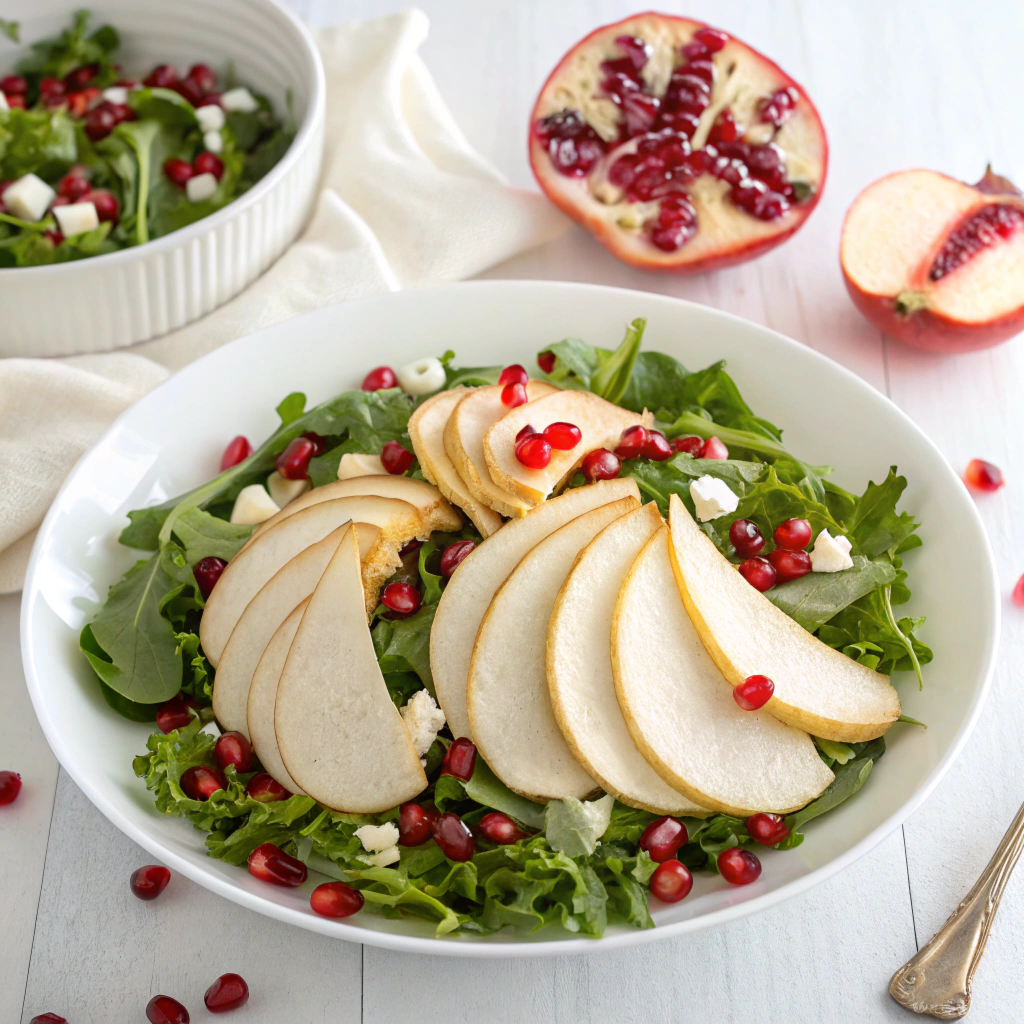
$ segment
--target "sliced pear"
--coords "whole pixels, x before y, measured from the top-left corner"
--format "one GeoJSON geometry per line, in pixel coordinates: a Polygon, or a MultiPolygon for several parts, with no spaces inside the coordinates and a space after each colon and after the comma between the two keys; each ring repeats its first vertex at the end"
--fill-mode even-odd
{"type": "Polygon", "coordinates": [[[420,405],[410,418],[408,428],[413,447],[425,477],[433,483],[449,501],[463,509],[485,539],[501,527],[503,521],[497,513],[473,497],[444,448],[444,431],[452,411],[470,389],[459,387],[440,392],[420,405]]]}
{"type": "Polygon", "coordinates": [[[305,793],[327,808],[350,813],[379,814],[419,795],[428,783],[401,714],[392,701],[378,664],[364,614],[365,600],[361,576],[357,526],[344,537],[315,590],[300,621],[281,674],[275,708],[275,731],[284,767],[305,793]]]}
{"type": "Polygon", "coordinates": [[[726,679],[735,687],[753,674],[767,675],[774,683],[774,695],[763,708],[781,720],[820,737],[842,742],[860,742],[883,735],[901,714],[900,701],[887,676],[861,665],[815,638],[744,579],[699,528],[678,497],[673,494],[670,505],[673,565],[682,599],[702,641],[726,679]]]}
{"type": "Polygon", "coordinates": [[[620,707],[634,742],[653,769],[672,787],[704,807],[742,817],[758,812],[789,813],[817,797],[833,779],[809,736],[762,711],[741,711],[690,622],[674,581],[668,528],[662,528],[646,543],[630,569],[616,603],[611,634],[613,676],[620,707]]]}
{"type": "Polygon", "coordinates": [[[486,431],[482,444],[485,462],[491,477],[497,486],[507,490],[531,507],[541,503],[577,470],[584,456],[595,449],[616,447],[625,428],[638,424],[651,425],[652,417],[648,414],[632,413],[589,392],[565,390],[543,396],[509,411],[486,431]],[[554,422],[569,422],[581,429],[582,441],[571,451],[552,450],[550,465],[542,469],[529,469],[515,458],[514,447],[517,434],[528,424],[541,431],[554,422]]]}
{"type": "MultiPolygon", "coordinates": [[[[547,679],[552,710],[562,733],[577,762],[608,792],[627,805],[666,815],[706,816],[711,813],[670,787],[649,765],[633,743],[618,703],[611,667],[610,636],[615,604],[628,571],[645,543],[664,525],[654,502],[612,521],[581,552],[557,596],[547,632],[547,679]]],[[[587,517],[579,517],[533,550],[537,552],[587,517]]]]}
{"type": "Polygon", "coordinates": [[[592,509],[631,494],[639,501],[639,490],[633,478],[620,478],[573,489],[532,511],[525,518],[513,520],[479,546],[461,563],[444,590],[433,621],[430,639],[430,663],[437,697],[454,737],[472,737],[467,707],[467,688],[471,656],[478,629],[494,594],[524,555],[539,542],[569,521],[592,509]]]}
{"type": "Polygon", "coordinates": [[[473,739],[488,766],[511,790],[538,802],[571,797],[582,800],[600,787],[576,760],[557,723],[550,702],[546,665],[548,625],[557,595],[580,551],[613,521],[640,507],[637,498],[628,496],[592,510],[568,522],[529,551],[494,595],[477,635],[470,666],[467,700],[473,739]]]}
{"type": "Polygon", "coordinates": [[[360,495],[317,503],[286,517],[257,538],[251,539],[230,562],[207,600],[200,624],[200,639],[207,658],[216,667],[230,635],[246,606],[272,576],[301,551],[318,542],[345,522],[358,521],[378,527],[380,532],[365,555],[366,586],[369,596],[376,598],[376,588],[401,562],[397,552],[407,541],[423,533],[423,522],[415,507],[399,499],[360,495]]]}
{"type": "MultiPolygon", "coordinates": [[[[510,411],[501,401],[502,385],[471,389],[458,403],[448,418],[443,437],[445,451],[474,498],[504,516],[521,517],[528,511],[531,505],[496,483],[492,478],[486,463],[483,445],[485,434],[510,411]]],[[[530,381],[526,386],[529,402],[559,390],[553,386],[541,381],[530,381]]]]}
{"type": "Polygon", "coordinates": [[[275,706],[280,676],[300,621],[308,603],[308,599],[297,606],[277,629],[260,658],[250,686],[246,712],[249,736],[253,749],[267,773],[293,794],[302,794],[302,790],[288,772],[281,757],[274,727],[275,706]]]}

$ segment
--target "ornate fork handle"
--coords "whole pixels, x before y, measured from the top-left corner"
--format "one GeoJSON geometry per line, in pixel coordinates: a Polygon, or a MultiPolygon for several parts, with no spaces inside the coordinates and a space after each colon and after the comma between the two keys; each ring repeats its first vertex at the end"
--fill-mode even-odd
{"type": "Polygon", "coordinates": [[[915,1012],[947,1020],[962,1018],[969,1011],[973,976],[984,950],[990,928],[1007,882],[1024,847],[1024,807],[1022,805],[981,876],[935,936],[892,976],[889,987],[890,994],[898,1003],[915,1012]]]}

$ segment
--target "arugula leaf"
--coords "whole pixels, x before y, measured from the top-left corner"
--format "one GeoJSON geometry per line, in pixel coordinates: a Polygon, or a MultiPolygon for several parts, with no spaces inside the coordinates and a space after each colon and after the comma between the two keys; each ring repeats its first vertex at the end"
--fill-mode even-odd
{"type": "Polygon", "coordinates": [[[793,834],[810,820],[833,809],[858,791],[864,784],[872,771],[874,760],[869,757],[862,757],[842,765],[835,773],[835,778],[822,795],[801,810],[785,818],[786,826],[793,834]]]}
{"type": "Polygon", "coordinates": [[[30,109],[12,108],[0,126],[0,171],[6,179],[16,179],[31,171],[46,180],[52,179],[65,171],[76,159],[78,151],[74,122],[66,110],[30,109]]]}
{"type": "Polygon", "coordinates": [[[613,353],[602,361],[591,377],[589,386],[592,391],[610,402],[617,403],[621,400],[630,381],[640,348],[647,319],[637,318],[628,325],[624,339],[613,353]]]}
{"type": "Polygon", "coordinates": [[[40,41],[33,44],[28,55],[19,62],[17,71],[30,79],[30,91],[35,92],[39,80],[46,75],[62,79],[71,71],[84,65],[95,65],[96,69],[92,84],[102,88],[112,84],[118,77],[112,58],[119,45],[119,35],[112,26],[106,25],[87,35],[90,13],[86,10],[79,10],[74,13],[71,25],[54,38],[40,41]]]}
{"type": "Polygon", "coordinates": [[[189,565],[193,566],[201,559],[210,556],[218,557],[230,562],[256,529],[253,525],[237,525],[196,508],[189,508],[174,523],[174,533],[184,547],[185,555],[189,565]]]}
{"type": "Polygon", "coordinates": [[[610,823],[614,800],[613,796],[607,795],[599,799],[585,802],[572,798],[548,801],[545,812],[545,831],[548,843],[555,850],[573,857],[585,856],[594,853],[598,842],[605,833],[610,823]]]}
{"type": "Polygon", "coordinates": [[[545,825],[545,807],[509,790],[494,774],[478,754],[471,779],[463,783],[466,796],[485,807],[505,813],[529,829],[542,830],[545,825]]]}
{"type": "Polygon", "coordinates": [[[667,409],[674,417],[681,411],[677,407],[687,379],[690,375],[684,366],[671,356],[655,351],[640,351],[637,356],[631,377],[619,404],[633,412],[642,412],[645,408],[656,414],[667,409]]]}
{"type": "Polygon", "coordinates": [[[637,360],[646,322],[645,318],[637,318],[628,325],[624,339],[614,351],[596,348],[578,338],[568,338],[547,347],[544,351],[556,355],[555,367],[544,378],[567,388],[589,390],[611,402],[620,403],[629,388],[637,360]]]}
{"type": "Polygon", "coordinates": [[[20,43],[20,24],[18,21],[0,18],[0,32],[10,40],[15,43],[20,43]]]}
{"type": "Polygon", "coordinates": [[[896,513],[896,506],[907,484],[906,478],[896,475],[896,467],[891,467],[888,476],[881,484],[869,483],[865,492],[845,514],[842,523],[844,532],[853,543],[854,549],[870,558],[874,558],[888,551],[894,553],[903,547],[917,528],[914,517],[908,513],[896,513]]]}
{"type": "Polygon", "coordinates": [[[423,605],[418,611],[403,619],[378,619],[372,630],[374,649],[382,672],[386,674],[409,672],[415,673],[431,695],[435,697],[433,681],[430,669],[429,647],[430,631],[437,605],[423,605]]]}

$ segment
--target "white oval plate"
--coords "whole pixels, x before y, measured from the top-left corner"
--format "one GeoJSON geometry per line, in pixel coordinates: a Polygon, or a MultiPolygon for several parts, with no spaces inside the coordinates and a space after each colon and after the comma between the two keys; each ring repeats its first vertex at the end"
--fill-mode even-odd
{"type": "Polygon", "coordinates": [[[523,282],[482,282],[374,297],[310,314],[227,345],[179,372],[123,415],[70,474],[39,531],[23,594],[22,643],[26,677],[37,715],[58,759],[93,803],[120,829],[166,864],[216,893],[267,915],[327,934],[399,950],[471,956],[551,955],[614,948],[708,927],[771,906],[819,883],[875,846],[923,802],[960,750],[976,722],[989,686],[999,630],[999,603],[993,558],[972,498],[935,446],[897,407],[853,374],[817,353],[762,327],[708,308],[648,293],[574,284],[523,282]],[[922,635],[936,652],[922,693],[909,673],[896,680],[906,714],[929,723],[927,730],[899,724],[890,732],[887,751],[861,794],[807,827],[807,839],[796,851],[763,853],[763,875],[754,885],[734,889],[715,877],[700,875],[686,901],[654,910],[655,930],[610,928],[602,940],[572,938],[553,928],[539,935],[434,939],[429,923],[358,915],[343,923],[315,916],[307,905],[312,882],[295,891],[260,884],[244,870],[204,856],[203,836],[182,819],[160,815],[130,763],[143,750],[150,727],[125,721],[108,708],[77,645],[78,634],[134,556],[115,542],[127,511],[184,491],[215,474],[225,442],[240,432],[259,442],[275,428],[275,407],[284,394],[301,389],[313,403],[358,384],[368,369],[454,349],[462,366],[533,361],[538,349],[570,335],[604,347],[617,346],[628,319],[648,317],[644,347],[668,352],[694,370],[722,358],[755,411],[784,427],[787,445],[809,463],[834,465],[836,482],[858,491],[896,464],[910,481],[901,506],[918,516],[925,545],[907,556],[914,596],[908,611],[929,616],[922,635]]]}

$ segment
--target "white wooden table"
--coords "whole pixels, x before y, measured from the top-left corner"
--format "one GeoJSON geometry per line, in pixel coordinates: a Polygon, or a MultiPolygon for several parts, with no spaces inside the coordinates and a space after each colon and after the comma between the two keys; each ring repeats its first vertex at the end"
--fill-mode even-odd
{"type": "MultiPolygon", "coordinates": [[[[938,926],[975,878],[1024,795],[1020,753],[1024,721],[1017,664],[1024,661],[1024,611],[1006,600],[1000,667],[991,697],[971,742],[933,796],[906,825],[852,869],[782,907],[727,927],[625,951],[566,959],[468,960],[400,955],[293,930],[234,905],[177,876],[159,902],[145,906],[129,894],[128,874],[151,858],[102,818],[57,766],[32,716],[19,667],[17,598],[0,598],[0,768],[18,768],[26,781],[21,799],[0,814],[0,1023],[7,1024],[53,1009],[74,1024],[117,1024],[144,1021],[144,1003],[158,990],[183,998],[197,1021],[208,1020],[201,993],[220,972],[239,971],[249,980],[253,996],[238,1021],[270,1022],[538,1022],[741,1020],[806,1022],[910,1020],[885,994],[889,976],[938,926]]],[[[1005,594],[1024,568],[1024,403],[1024,340],[972,357],[934,358],[886,342],[855,313],[844,292],[836,257],[842,214],[862,186],[893,169],[925,165],[974,181],[990,159],[1001,173],[1024,179],[1020,100],[1024,87],[1024,6],[1013,0],[823,3],[818,0],[736,0],[728,5],[692,0],[685,12],[728,28],[779,61],[812,93],[830,132],[832,162],[825,198],[796,239],[753,264],[688,280],[646,275],[616,262],[579,229],[488,274],[492,277],[571,279],[659,291],[724,308],[792,336],[847,365],[902,406],[961,469],[972,456],[987,457],[1003,467],[1009,486],[978,501],[999,560],[1005,594]]],[[[593,27],[633,12],[630,0],[421,0],[433,24],[423,55],[466,135],[518,185],[533,185],[525,159],[527,118],[536,90],[563,50],[593,27]]],[[[973,1022],[1018,1020],[1024,941],[1024,879],[1011,882],[976,982],[973,1022]]],[[[400,0],[290,0],[313,25],[386,13],[404,6],[400,0]]],[[[683,13],[680,0],[664,0],[663,8],[683,13]]]]}

